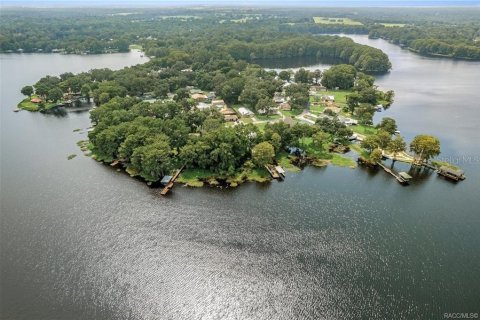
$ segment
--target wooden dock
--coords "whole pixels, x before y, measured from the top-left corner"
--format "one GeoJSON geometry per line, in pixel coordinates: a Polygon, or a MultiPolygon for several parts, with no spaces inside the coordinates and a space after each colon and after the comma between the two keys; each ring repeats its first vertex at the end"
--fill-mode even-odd
{"type": "Polygon", "coordinates": [[[274,166],[270,165],[265,165],[266,170],[269,172],[273,179],[279,179],[281,178],[280,174],[276,171],[274,166]]]}
{"type": "Polygon", "coordinates": [[[170,190],[174,187],[174,183],[182,171],[184,169],[185,165],[178,169],[172,178],[167,182],[165,186],[160,193],[160,194],[164,196],[167,195],[170,190]]]}
{"type": "Polygon", "coordinates": [[[277,165],[278,166],[270,165],[265,165],[266,170],[269,172],[273,179],[282,180],[285,178],[285,171],[281,166],[277,165]]]}
{"type": "Polygon", "coordinates": [[[405,179],[401,176],[395,172],[391,169],[385,166],[383,163],[379,162],[378,161],[378,165],[383,168],[383,170],[391,175],[396,178],[397,181],[403,185],[409,184],[408,180],[405,179]]]}

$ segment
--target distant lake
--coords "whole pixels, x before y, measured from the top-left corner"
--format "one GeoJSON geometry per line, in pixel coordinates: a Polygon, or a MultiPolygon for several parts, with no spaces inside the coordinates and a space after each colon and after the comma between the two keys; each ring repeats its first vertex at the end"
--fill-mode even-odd
{"type": "Polygon", "coordinates": [[[1,87],[0,217],[0,310],[2,319],[382,319],[441,319],[446,312],[477,312],[480,283],[480,197],[480,146],[478,142],[480,63],[421,57],[382,40],[370,40],[365,36],[352,36],[353,40],[380,48],[388,54],[393,64],[392,72],[376,78],[381,88],[396,90],[396,101],[390,110],[377,114],[396,118],[402,133],[409,141],[417,132],[437,135],[442,141],[442,157],[458,163],[467,172],[467,180],[457,184],[446,181],[429,172],[419,173],[412,185],[404,188],[385,172],[331,167],[321,169],[309,168],[298,174],[289,173],[283,183],[247,184],[232,190],[210,188],[192,189],[177,186],[170,197],[159,197],[159,191],[82,155],[75,142],[86,138],[85,129],[90,127],[89,112],[69,112],[65,117],[12,111],[21,97],[20,88],[47,74],[59,74],[66,71],[78,72],[101,67],[117,68],[144,62],[138,53],[88,56],[68,56],[52,54],[0,55],[1,87]],[[78,154],[76,158],[67,161],[68,154],[78,154]]]}

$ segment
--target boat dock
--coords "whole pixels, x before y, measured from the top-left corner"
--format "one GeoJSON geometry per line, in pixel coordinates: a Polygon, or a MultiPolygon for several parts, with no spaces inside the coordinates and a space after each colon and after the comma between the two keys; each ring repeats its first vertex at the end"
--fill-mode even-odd
{"type": "Polygon", "coordinates": [[[162,180],[162,182],[165,186],[160,193],[160,194],[164,196],[168,194],[169,191],[173,188],[175,180],[176,180],[184,168],[186,166],[183,166],[179,169],[178,169],[174,175],[175,176],[165,176],[162,180]]]}
{"type": "Polygon", "coordinates": [[[462,170],[458,170],[450,168],[445,166],[441,166],[437,171],[437,174],[443,176],[447,178],[455,181],[464,180],[465,178],[464,171],[462,170]]]}
{"type": "Polygon", "coordinates": [[[281,166],[265,165],[266,170],[269,172],[273,179],[282,180],[285,178],[285,172],[283,168],[281,166]]]}
{"type": "Polygon", "coordinates": [[[391,175],[396,178],[397,181],[403,185],[409,184],[409,181],[401,175],[395,172],[391,169],[385,166],[383,163],[379,162],[378,163],[378,164],[383,170],[391,175]]]}

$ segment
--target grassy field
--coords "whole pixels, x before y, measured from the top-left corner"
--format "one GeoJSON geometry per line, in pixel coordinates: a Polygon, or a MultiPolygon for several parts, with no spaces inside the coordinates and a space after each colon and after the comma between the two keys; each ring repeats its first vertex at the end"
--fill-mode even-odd
{"type": "Polygon", "coordinates": [[[276,120],[281,118],[281,115],[277,114],[273,114],[269,115],[270,116],[256,114],[255,117],[256,118],[261,121],[265,121],[276,120]]]}
{"type": "MultiPolygon", "coordinates": [[[[40,108],[38,104],[34,103],[31,102],[31,99],[39,97],[33,94],[31,98],[27,98],[21,101],[17,106],[19,109],[23,109],[28,111],[35,112],[40,110],[40,108]]],[[[51,109],[53,107],[59,103],[45,103],[45,110],[51,109]]]]}
{"type": "Polygon", "coordinates": [[[299,115],[301,114],[303,110],[293,109],[290,111],[284,111],[286,110],[279,111],[285,116],[290,117],[294,118],[294,117],[299,115]]]}
{"type": "Polygon", "coordinates": [[[242,122],[246,124],[248,124],[253,122],[252,118],[248,117],[243,117],[239,120],[242,122]]]}
{"type": "Polygon", "coordinates": [[[34,112],[39,110],[39,108],[38,104],[34,103],[32,103],[30,98],[26,98],[17,105],[19,109],[23,109],[29,111],[34,112]]]}
{"type": "Polygon", "coordinates": [[[352,93],[352,91],[350,90],[328,90],[320,93],[322,94],[320,95],[331,95],[335,97],[335,103],[337,104],[341,104],[345,105],[347,101],[346,100],[346,96],[352,93]]]}
{"type": "Polygon", "coordinates": [[[326,143],[321,151],[313,145],[313,141],[311,137],[301,139],[301,146],[307,153],[307,155],[312,156],[317,159],[320,164],[323,161],[325,165],[329,163],[336,166],[354,168],[356,167],[356,163],[353,159],[345,157],[341,155],[336,153],[332,153],[327,151],[328,144],[326,143]]]}
{"type": "Polygon", "coordinates": [[[343,167],[355,168],[357,166],[355,161],[353,159],[341,156],[341,155],[333,153],[332,156],[333,156],[331,160],[330,161],[332,165],[343,167]]]}
{"type": "Polygon", "coordinates": [[[378,131],[379,130],[371,126],[359,125],[355,125],[350,127],[351,128],[353,132],[358,133],[364,135],[369,135],[376,134],[378,131]]]}
{"type": "Polygon", "coordinates": [[[386,27],[405,27],[406,25],[407,24],[395,23],[379,23],[382,25],[386,27]]]}
{"type": "Polygon", "coordinates": [[[323,105],[311,105],[310,107],[310,111],[315,114],[319,114],[323,113],[326,107],[322,104],[323,105]]]}
{"type": "Polygon", "coordinates": [[[338,18],[320,17],[314,17],[314,22],[318,24],[334,24],[353,25],[364,25],[361,22],[353,20],[349,18],[338,18]]]}
{"type": "Polygon", "coordinates": [[[184,169],[178,178],[177,178],[176,182],[183,183],[191,187],[201,187],[205,184],[200,180],[205,180],[214,176],[215,174],[212,172],[208,170],[202,169],[185,169],[185,171],[184,169]]]}
{"type": "Polygon", "coordinates": [[[359,144],[353,143],[351,145],[350,143],[350,148],[356,152],[358,154],[363,157],[368,159],[369,158],[369,154],[367,150],[363,149],[359,144]]]}
{"type": "Polygon", "coordinates": [[[129,45],[129,49],[132,50],[141,50],[144,48],[140,45],[136,44],[131,44],[133,45],[129,45]]]}

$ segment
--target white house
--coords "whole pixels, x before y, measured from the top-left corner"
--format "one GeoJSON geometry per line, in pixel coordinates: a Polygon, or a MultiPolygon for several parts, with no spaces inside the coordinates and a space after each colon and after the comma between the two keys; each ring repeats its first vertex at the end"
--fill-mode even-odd
{"type": "Polygon", "coordinates": [[[244,107],[240,107],[238,110],[238,111],[242,117],[243,116],[248,117],[248,116],[252,116],[255,114],[252,111],[244,107]]]}

